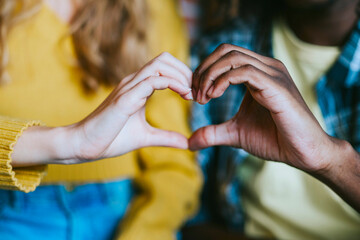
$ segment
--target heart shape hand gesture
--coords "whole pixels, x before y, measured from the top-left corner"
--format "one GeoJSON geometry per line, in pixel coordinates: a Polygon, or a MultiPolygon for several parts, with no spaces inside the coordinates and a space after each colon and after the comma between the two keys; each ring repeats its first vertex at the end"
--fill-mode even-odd
{"type": "Polygon", "coordinates": [[[12,155],[12,165],[17,166],[25,166],[50,163],[71,164],[122,155],[130,151],[147,146],[165,146],[196,150],[217,145],[225,145],[241,148],[252,154],[264,159],[282,162],[307,172],[323,181],[359,212],[360,193],[359,188],[359,155],[348,142],[331,137],[325,133],[307,106],[284,65],[278,60],[262,56],[246,49],[231,45],[225,44],[219,47],[198,67],[193,76],[188,67],[167,53],[161,55],[150,62],[137,72],[125,78],[96,110],[80,122],[68,126],[51,128],[43,127],[32,127],[25,131],[16,143],[12,155]],[[219,125],[206,126],[197,130],[189,139],[178,133],[157,129],[149,125],[145,118],[145,103],[154,91],[169,88],[189,101],[193,96],[198,103],[205,104],[211,99],[220,97],[231,84],[244,84],[247,90],[238,112],[232,119],[219,125]]]}
{"type": "Polygon", "coordinates": [[[283,162],[306,171],[322,170],[328,168],[326,160],[330,149],[336,150],[342,147],[338,140],[327,135],[322,129],[308,108],[283,64],[277,60],[262,56],[240,47],[225,44],[216,49],[197,69],[193,76],[191,70],[184,64],[166,52],[154,59],[137,72],[123,79],[120,83],[96,110],[80,122],[60,128],[47,129],[34,127],[27,131],[16,145],[20,149],[26,149],[26,151],[15,151],[13,159],[23,165],[36,162],[70,164],[117,156],[142,147],[151,146],[164,146],[196,150],[216,145],[226,145],[241,148],[254,155],[266,159],[283,162]],[[155,90],[169,88],[188,100],[194,96],[199,103],[205,104],[212,98],[220,97],[231,84],[244,84],[248,89],[237,114],[230,120],[219,125],[207,126],[196,131],[190,139],[178,133],[157,129],[149,125],[145,118],[145,103],[155,90]],[[33,143],[34,138],[41,151],[37,151],[33,143]],[[44,145],[50,145],[49,150],[44,152],[44,145]]]}

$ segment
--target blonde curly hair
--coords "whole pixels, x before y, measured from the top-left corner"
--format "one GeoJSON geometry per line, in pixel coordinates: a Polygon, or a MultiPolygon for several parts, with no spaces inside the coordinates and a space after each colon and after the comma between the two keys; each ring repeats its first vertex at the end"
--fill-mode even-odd
{"type": "MultiPolygon", "coordinates": [[[[140,66],[144,64],[148,58],[146,26],[147,22],[147,14],[145,0],[81,0],[79,6],[70,22],[70,33],[72,36],[79,67],[82,73],[82,83],[86,92],[95,92],[101,84],[109,86],[115,85],[126,75],[137,70],[140,66]]],[[[5,83],[11,80],[6,71],[6,67],[9,61],[6,43],[7,36],[10,29],[16,24],[34,15],[41,9],[42,0],[0,0],[0,54],[1,58],[0,71],[0,83],[5,83]]]]}

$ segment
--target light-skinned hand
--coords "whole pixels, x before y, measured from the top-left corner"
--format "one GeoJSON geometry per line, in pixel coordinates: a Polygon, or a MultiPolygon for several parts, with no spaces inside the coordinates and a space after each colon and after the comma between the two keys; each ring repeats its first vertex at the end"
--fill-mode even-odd
{"type": "Polygon", "coordinates": [[[186,65],[166,52],[151,61],[137,72],[123,79],[120,83],[94,112],[81,121],[72,125],[54,128],[42,127],[30,127],[20,138],[16,145],[12,155],[13,165],[18,166],[32,165],[42,163],[73,164],[121,155],[139,148],[150,146],[163,146],[188,149],[188,141],[186,137],[178,133],[155,128],[149,125],[145,118],[145,103],[155,90],[160,90],[168,88],[177,93],[187,100],[192,99],[191,86],[192,72],[186,65]]]}

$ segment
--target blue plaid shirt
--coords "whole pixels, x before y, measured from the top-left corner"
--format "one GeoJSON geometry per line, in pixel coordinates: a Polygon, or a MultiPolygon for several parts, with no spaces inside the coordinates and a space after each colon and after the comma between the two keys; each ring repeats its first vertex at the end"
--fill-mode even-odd
{"type": "MultiPolygon", "coordinates": [[[[360,20],[342,50],[342,53],[330,70],[320,78],[315,87],[318,102],[325,121],[326,130],[329,135],[349,141],[358,152],[360,148],[360,48],[360,20]]],[[[219,220],[229,226],[239,230],[243,228],[244,218],[240,196],[241,184],[234,173],[237,165],[242,163],[248,154],[244,150],[220,146],[206,149],[199,152],[198,160],[203,170],[205,178],[205,184],[203,192],[203,205],[196,220],[200,221],[219,220]],[[214,191],[221,191],[225,197],[214,199],[214,191]],[[226,180],[227,184],[222,183],[221,179],[226,180]]],[[[193,47],[191,60],[193,69],[222,43],[229,43],[255,51],[256,41],[258,34],[256,24],[247,22],[237,19],[220,31],[205,36],[193,47]]],[[[218,124],[228,120],[234,116],[239,108],[246,89],[243,85],[231,85],[221,98],[211,100],[207,105],[193,104],[191,123],[193,130],[211,124],[218,124]]],[[[267,38],[269,49],[261,54],[272,57],[271,36],[267,38]]]]}

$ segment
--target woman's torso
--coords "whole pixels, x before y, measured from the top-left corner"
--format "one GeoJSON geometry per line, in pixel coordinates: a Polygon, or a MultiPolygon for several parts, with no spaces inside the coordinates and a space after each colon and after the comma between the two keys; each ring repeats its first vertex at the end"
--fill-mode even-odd
{"type": "MultiPolygon", "coordinates": [[[[49,126],[59,126],[74,123],[81,120],[95,109],[107,96],[111,92],[111,88],[101,87],[97,93],[93,95],[85,94],[81,85],[79,72],[76,67],[76,60],[72,40],[68,35],[68,26],[59,19],[45,4],[38,14],[14,27],[8,37],[8,44],[10,61],[7,70],[11,77],[11,82],[0,87],[0,114],[2,115],[25,119],[35,119],[40,120],[49,126]]],[[[136,151],[119,157],[85,164],[68,166],[58,165],[50,165],[44,183],[69,181],[76,182],[109,180],[126,177],[133,177],[140,172],[136,151]]],[[[168,51],[185,61],[186,48],[174,48],[174,46],[182,46],[185,38],[182,31],[176,32],[180,21],[175,14],[171,15],[175,9],[174,1],[148,1],[150,14],[149,31],[149,45],[153,57],[163,51],[168,51]],[[166,31],[175,23],[173,31],[166,35],[166,31]],[[162,15],[161,10],[166,10],[162,15]],[[165,17],[168,21],[164,22],[165,17]]],[[[154,96],[164,98],[166,94],[162,93],[154,96]]]]}

